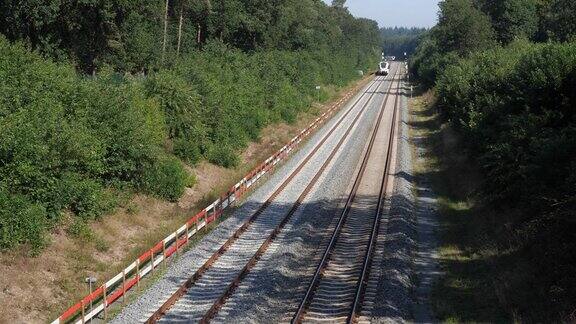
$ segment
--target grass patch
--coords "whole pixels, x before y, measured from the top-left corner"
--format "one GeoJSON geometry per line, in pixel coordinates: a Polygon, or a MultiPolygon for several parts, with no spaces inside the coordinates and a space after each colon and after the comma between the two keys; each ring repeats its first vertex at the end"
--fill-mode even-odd
{"type": "Polygon", "coordinates": [[[439,248],[440,261],[444,274],[432,290],[431,303],[435,314],[439,320],[447,323],[464,322],[509,322],[513,319],[504,306],[497,289],[498,284],[493,276],[494,258],[501,252],[492,243],[488,213],[494,213],[479,202],[475,193],[482,179],[473,161],[468,160],[459,148],[459,141],[448,126],[442,123],[434,107],[434,96],[430,93],[420,94],[412,101],[411,132],[422,157],[416,164],[416,171],[419,177],[429,180],[438,197],[439,221],[441,230],[439,248]]]}

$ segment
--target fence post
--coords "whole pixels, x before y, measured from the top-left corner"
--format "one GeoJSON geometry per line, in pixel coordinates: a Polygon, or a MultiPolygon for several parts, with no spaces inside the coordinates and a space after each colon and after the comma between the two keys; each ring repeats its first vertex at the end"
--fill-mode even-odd
{"type": "Polygon", "coordinates": [[[166,252],[166,244],[164,240],[163,239],[162,244],[163,251],[164,265],[165,269],[167,266],[167,262],[166,257],[167,259],[166,252]]]}
{"type": "Polygon", "coordinates": [[[179,253],[179,237],[178,230],[175,231],[176,240],[176,244],[175,253],[177,257],[179,253]]]}
{"type": "Polygon", "coordinates": [[[82,311],[81,314],[82,318],[81,320],[82,324],[86,323],[85,322],[85,308],[84,301],[82,298],[81,303],[81,307],[82,311]]]}
{"type": "Polygon", "coordinates": [[[139,290],[140,286],[140,275],[139,271],[140,259],[137,259],[136,264],[136,269],[137,287],[139,290]]]}
{"type": "Polygon", "coordinates": [[[103,297],[104,315],[104,320],[106,323],[107,317],[107,290],[106,283],[104,283],[103,286],[103,297]]]}
{"type": "Polygon", "coordinates": [[[122,275],[123,279],[122,283],[123,287],[123,300],[122,302],[124,306],[126,303],[126,279],[125,270],[122,270],[122,275]]]}

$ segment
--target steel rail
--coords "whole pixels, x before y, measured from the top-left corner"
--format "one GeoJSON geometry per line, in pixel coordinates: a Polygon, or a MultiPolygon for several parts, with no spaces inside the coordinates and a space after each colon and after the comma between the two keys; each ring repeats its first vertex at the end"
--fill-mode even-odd
{"type": "MultiPolygon", "coordinates": [[[[302,321],[305,311],[312,299],[314,292],[318,285],[321,277],[328,264],[329,259],[338,238],[345,223],[359,187],[368,163],[369,158],[376,139],[378,130],[391,92],[389,90],[383,103],[382,107],[371,137],[368,148],[363,159],[360,169],[356,177],[351,191],[347,199],[345,206],[340,214],[338,222],[332,234],[330,241],[325,250],[324,253],[305,294],[291,322],[294,324],[299,323],[302,321]]],[[[391,88],[398,73],[396,70],[390,88],[391,88]]]]}
{"type": "MultiPolygon", "coordinates": [[[[227,300],[234,292],[241,282],[255,266],[259,260],[299,208],[304,200],[316,184],[319,179],[333,159],[347,138],[366,108],[370,103],[374,95],[373,92],[369,99],[363,106],[360,113],[357,115],[328,157],[309,183],[288,212],[274,230],[262,244],[257,251],[247,263],[241,271],[218,299],[213,304],[210,309],[206,312],[201,322],[206,323],[210,321],[217,313],[227,300]]],[[[388,92],[392,87],[393,83],[391,80],[388,92]]]]}
{"type": "MultiPolygon", "coordinates": [[[[398,101],[400,96],[399,91],[396,95],[394,104],[392,122],[388,146],[388,150],[380,189],[379,198],[375,216],[369,241],[368,248],[364,257],[361,275],[358,280],[356,292],[351,311],[347,319],[347,323],[355,323],[360,311],[363,302],[372,263],[375,246],[378,236],[383,208],[383,203],[386,197],[386,191],[388,184],[390,168],[391,168],[392,150],[394,143],[394,135],[396,130],[397,122],[396,122],[398,106],[398,101]]],[[[398,82],[398,91],[402,83],[398,82]]]]}
{"type": "MultiPolygon", "coordinates": [[[[253,213],[215,253],[190,277],[150,316],[146,323],[155,323],[199,280],[202,276],[229,248],[256,220],[271,204],[275,199],[287,186],[292,180],[304,167],[307,163],[317,152],[340,125],[347,116],[354,110],[365,95],[369,93],[371,88],[375,85],[379,85],[385,81],[385,79],[374,80],[368,88],[339,119],[322,139],[290,175],[282,183],[257,210],[253,213]]],[[[369,96],[372,98],[374,93],[369,96]]]]}

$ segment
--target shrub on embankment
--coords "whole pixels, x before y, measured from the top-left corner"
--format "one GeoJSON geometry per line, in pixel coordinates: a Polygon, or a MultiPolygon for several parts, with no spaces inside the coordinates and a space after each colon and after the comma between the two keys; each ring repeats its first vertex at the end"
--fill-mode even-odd
{"type": "Polygon", "coordinates": [[[496,247],[498,254],[492,256],[493,280],[507,283],[496,288],[504,307],[523,320],[542,321],[550,317],[568,319],[574,305],[576,286],[576,211],[576,43],[556,44],[537,44],[519,42],[506,47],[476,53],[447,67],[437,82],[438,107],[462,138],[466,153],[478,162],[483,171],[484,177],[479,194],[483,205],[493,206],[497,215],[486,215],[485,224],[490,224],[490,242],[482,242],[477,246],[496,247]]]}
{"type": "Polygon", "coordinates": [[[164,116],[156,100],[148,98],[143,92],[141,84],[124,80],[111,73],[104,73],[96,78],[84,78],[77,75],[74,68],[65,64],[56,64],[27,51],[22,45],[12,45],[0,37],[0,194],[3,200],[0,247],[4,248],[26,243],[37,245],[44,230],[57,221],[62,210],[69,210],[78,217],[85,219],[93,219],[111,210],[113,200],[109,190],[127,185],[137,187],[143,184],[143,176],[148,165],[155,164],[164,153],[162,147],[165,136],[164,116]]]}
{"type": "MultiPolygon", "coordinates": [[[[128,190],[145,192],[164,199],[176,200],[191,182],[182,168],[183,162],[192,165],[203,159],[225,167],[232,167],[240,163],[238,152],[250,142],[258,138],[263,127],[274,122],[291,122],[316,99],[327,100],[334,87],[343,86],[359,76],[357,70],[366,70],[377,63],[380,43],[377,22],[355,17],[345,7],[328,5],[319,0],[267,2],[241,1],[192,2],[155,0],[143,2],[125,1],[23,1],[0,1],[0,124],[2,131],[0,142],[0,192],[7,201],[13,200],[21,205],[41,206],[44,220],[38,226],[45,229],[55,224],[63,210],[84,219],[93,219],[112,209],[117,191],[128,190]],[[323,86],[318,93],[315,86],[323,86]]],[[[8,233],[0,244],[0,248],[33,241],[11,216],[2,216],[0,232],[8,233]],[[8,242],[12,234],[18,242],[8,242]]]]}
{"type": "MultiPolygon", "coordinates": [[[[158,97],[165,111],[170,137],[174,142],[174,153],[191,164],[204,157],[214,163],[227,167],[235,166],[240,162],[235,152],[246,146],[248,142],[257,140],[261,129],[268,124],[281,121],[294,122],[298,114],[310,106],[312,98],[316,98],[316,85],[332,85],[343,86],[358,78],[355,60],[342,53],[330,53],[326,51],[303,51],[299,52],[277,51],[260,52],[249,54],[233,49],[218,41],[208,42],[203,50],[184,58],[169,71],[162,71],[152,76],[147,83],[148,95],[158,97]]],[[[320,100],[327,100],[327,94],[322,87],[320,91],[320,100]]]]}
{"type": "MultiPolygon", "coordinates": [[[[144,77],[124,76],[106,68],[96,76],[80,76],[70,64],[53,62],[27,50],[22,44],[12,44],[0,37],[0,200],[4,207],[0,215],[0,248],[10,248],[26,242],[38,248],[42,243],[42,235],[59,221],[61,214],[66,211],[85,221],[95,219],[113,210],[116,204],[114,191],[131,190],[140,191],[171,201],[177,200],[191,182],[182,162],[192,165],[203,159],[229,168],[239,164],[238,151],[258,138],[262,127],[274,122],[294,122],[298,113],[308,107],[317,94],[314,86],[332,84],[342,86],[358,78],[356,58],[341,53],[337,55],[324,51],[271,51],[248,54],[215,41],[208,42],[203,50],[183,58],[170,69],[161,69],[144,77]]],[[[321,90],[321,100],[327,100],[327,93],[321,90]]]]}
{"type": "MultiPolygon", "coordinates": [[[[539,1],[535,0],[446,0],[441,2],[438,24],[427,33],[410,62],[411,71],[424,86],[436,89],[439,111],[451,124],[465,144],[458,153],[477,162],[483,175],[482,183],[475,186],[475,194],[467,201],[477,212],[487,208],[492,212],[465,214],[450,224],[461,230],[453,242],[446,238],[444,243],[470,247],[466,252],[473,259],[481,258],[489,264],[489,270],[477,269],[476,275],[492,285],[500,307],[506,310],[510,318],[528,322],[574,321],[576,300],[576,155],[576,32],[573,18],[576,14],[575,2],[566,0],[539,1]]],[[[484,321],[482,312],[472,298],[465,305],[472,305],[478,317],[466,318],[473,321],[484,321]]],[[[448,272],[458,273],[463,261],[445,262],[448,272]]],[[[473,295],[478,296],[482,293],[465,282],[465,276],[456,276],[461,284],[468,287],[473,295]]],[[[459,305],[451,303],[452,309],[462,309],[459,305]]]]}
{"type": "Polygon", "coordinates": [[[576,195],[576,106],[576,43],[536,45],[527,43],[517,43],[507,48],[478,53],[447,68],[437,83],[438,103],[441,110],[464,137],[468,148],[479,160],[487,175],[484,191],[488,197],[497,201],[513,201],[528,207],[534,212],[552,212],[557,209],[564,209],[574,203],[573,199],[576,195]]]}

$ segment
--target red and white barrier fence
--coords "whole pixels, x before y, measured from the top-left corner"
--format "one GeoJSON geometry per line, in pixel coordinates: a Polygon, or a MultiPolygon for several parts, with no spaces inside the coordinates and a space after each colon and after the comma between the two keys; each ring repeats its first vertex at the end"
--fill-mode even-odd
{"type": "Polygon", "coordinates": [[[213,222],[221,216],[224,210],[230,206],[247,192],[247,190],[260,180],[262,176],[273,170],[278,163],[283,160],[306,138],[318,127],[323,123],[365,83],[349,92],[296,136],[286,145],[249,173],[220,198],[191,218],[183,225],[164,239],[145,252],[121,272],[109,280],[62,313],[52,324],[73,322],[81,324],[95,317],[103,311],[105,320],[107,316],[107,307],[122,297],[125,297],[127,291],[138,285],[141,279],[150,273],[160,264],[169,257],[176,253],[197,233],[207,225],[213,222]]]}

